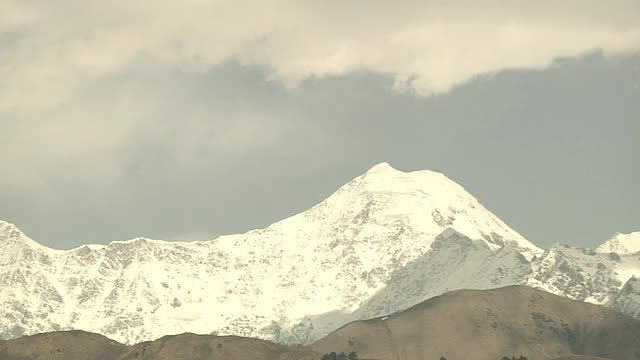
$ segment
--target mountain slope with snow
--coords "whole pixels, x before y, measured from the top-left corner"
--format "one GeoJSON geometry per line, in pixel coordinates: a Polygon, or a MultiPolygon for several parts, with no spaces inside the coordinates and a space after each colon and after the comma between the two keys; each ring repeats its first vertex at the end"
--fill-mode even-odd
{"type": "Polygon", "coordinates": [[[556,294],[576,300],[607,305],[627,281],[635,275],[640,275],[640,257],[627,254],[603,253],[590,249],[579,248],[558,244],[545,251],[541,257],[532,263],[532,274],[527,280],[526,284],[556,294]]]}
{"type": "MultiPolygon", "coordinates": [[[[428,291],[417,293],[410,302],[417,302],[450,289],[472,286],[473,282],[459,282],[466,277],[456,274],[456,266],[469,258],[478,259],[467,270],[480,274],[488,268],[499,268],[501,264],[486,264],[483,257],[509,247],[515,262],[525,262],[542,251],[504,224],[461,187],[441,174],[428,171],[400,172],[383,163],[345,185],[323,202],[306,211],[262,229],[202,242],[166,242],[141,238],[113,243],[105,247],[82,247],[68,251],[51,250],[35,243],[10,224],[4,223],[1,228],[0,285],[2,289],[0,331],[4,338],[39,332],[71,328],[97,332],[126,343],[152,339],[168,334],[185,332],[229,334],[253,336],[285,342],[309,342],[354,319],[354,313],[406,266],[433,251],[445,267],[421,266],[420,271],[433,272],[437,283],[422,284],[428,291]],[[436,240],[450,228],[477,244],[477,249],[462,249],[456,241],[436,240]]],[[[409,303],[400,301],[379,307],[380,311],[398,310],[409,303]]],[[[507,285],[516,281],[512,276],[495,280],[495,285],[507,285]]],[[[478,286],[485,287],[490,284],[483,281],[478,286]]]]}
{"type": "Polygon", "coordinates": [[[613,309],[635,317],[640,318],[640,285],[637,280],[640,275],[640,255],[636,249],[640,250],[636,243],[639,232],[628,234],[618,234],[595,249],[578,248],[560,244],[556,244],[542,254],[539,258],[532,262],[532,275],[526,280],[525,284],[576,300],[605,305],[613,309]]]}
{"type": "MultiPolygon", "coordinates": [[[[450,290],[466,288],[484,289],[524,283],[579,300],[607,304],[632,275],[640,276],[634,256],[599,253],[585,256],[580,250],[541,250],[506,225],[460,186],[442,174],[429,171],[401,172],[383,162],[345,185],[321,203],[304,212],[275,223],[264,229],[197,242],[169,242],[141,238],[113,242],[107,246],[84,246],[67,251],[49,249],[36,243],[11,224],[0,222],[0,339],[54,330],[77,329],[100,333],[118,341],[129,344],[183,332],[248,336],[286,343],[310,343],[350,321],[395,312],[450,290]],[[589,285],[579,291],[572,290],[579,281],[587,281],[589,285]]],[[[617,303],[634,305],[620,296],[617,303]]]]}
{"type": "Polygon", "coordinates": [[[633,232],[628,234],[618,233],[611,239],[607,241],[598,247],[596,251],[609,253],[614,252],[620,254],[628,254],[640,252],[640,232],[633,232]]]}

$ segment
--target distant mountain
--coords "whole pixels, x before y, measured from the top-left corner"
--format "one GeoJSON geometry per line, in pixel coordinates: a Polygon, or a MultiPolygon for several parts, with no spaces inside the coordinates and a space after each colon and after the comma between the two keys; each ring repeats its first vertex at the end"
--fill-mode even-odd
{"type": "Polygon", "coordinates": [[[493,290],[458,290],[435,297],[398,313],[374,319],[352,322],[310,346],[316,351],[322,353],[333,351],[348,353],[354,351],[362,358],[389,360],[438,359],[443,356],[449,359],[469,359],[486,360],[499,359],[503,356],[525,356],[529,359],[549,359],[572,355],[583,355],[622,360],[640,360],[640,321],[600,306],[579,302],[524,286],[512,286],[493,290]]]}
{"type": "Polygon", "coordinates": [[[621,254],[559,246],[543,251],[528,241],[486,209],[469,193],[442,174],[429,171],[401,172],[383,162],[345,185],[324,201],[308,210],[262,229],[200,242],[169,242],[141,238],[113,242],[107,246],[89,245],[66,251],[49,249],[33,241],[12,224],[0,222],[0,338],[6,339],[42,332],[77,329],[99,333],[123,343],[130,344],[185,332],[208,334],[249,336],[286,344],[309,344],[352,320],[369,318],[403,310],[424,300],[455,289],[485,289],[517,284],[526,284],[577,300],[610,305],[615,309],[637,315],[640,307],[635,285],[624,286],[634,275],[640,276],[640,255],[629,253],[630,246],[625,239],[617,241],[629,251],[621,254]]]}
{"type": "Polygon", "coordinates": [[[622,254],[601,252],[591,249],[578,248],[565,245],[557,244],[548,249],[537,259],[531,263],[532,273],[523,283],[535,287],[576,300],[599,304],[603,304],[633,316],[638,316],[640,312],[640,297],[635,284],[634,276],[640,276],[640,253],[626,253],[622,254]],[[630,281],[633,283],[625,289],[624,285],[630,281]]]}
{"type": "Polygon", "coordinates": [[[600,252],[605,252],[610,253],[612,252],[620,254],[629,254],[636,253],[640,252],[640,232],[633,232],[628,234],[618,233],[611,239],[606,242],[596,249],[600,252]]]}
{"type": "Polygon", "coordinates": [[[512,286],[491,290],[458,290],[427,300],[404,311],[369,320],[352,322],[309,346],[287,346],[253,338],[186,334],[163,337],[155,341],[126,346],[117,343],[101,335],[77,331],[48,333],[0,342],[0,359],[7,360],[169,360],[182,359],[197,360],[214,359],[237,360],[320,360],[323,354],[334,352],[356,353],[360,359],[395,360],[424,360],[439,359],[443,356],[450,360],[466,359],[501,360],[503,356],[524,356],[532,360],[640,360],[640,321],[600,306],[574,301],[525,286],[512,286]]]}

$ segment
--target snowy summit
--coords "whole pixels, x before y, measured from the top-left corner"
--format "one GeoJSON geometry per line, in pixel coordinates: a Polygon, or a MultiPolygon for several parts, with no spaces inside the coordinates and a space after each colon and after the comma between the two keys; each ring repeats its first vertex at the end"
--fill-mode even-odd
{"type": "Polygon", "coordinates": [[[640,252],[640,232],[633,232],[628,234],[618,233],[611,239],[606,242],[597,248],[598,251],[603,252],[615,252],[621,254],[629,254],[633,253],[640,252]]]}

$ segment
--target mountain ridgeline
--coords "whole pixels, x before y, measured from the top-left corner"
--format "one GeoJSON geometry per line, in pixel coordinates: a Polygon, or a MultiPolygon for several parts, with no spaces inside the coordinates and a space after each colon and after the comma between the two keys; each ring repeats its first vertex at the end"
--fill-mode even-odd
{"type": "MultiPolygon", "coordinates": [[[[583,302],[604,305],[633,316],[640,315],[640,246],[640,233],[621,234],[594,250],[558,245],[542,251],[491,213],[463,188],[442,174],[429,171],[401,172],[383,162],[347,184],[318,205],[263,229],[196,242],[170,242],[141,238],[101,245],[88,245],[70,250],[54,250],[38,244],[12,224],[0,222],[0,339],[11,339],[33,334],[66,330],[82,330],[103,335],[122,344],[130,345],[186,332],[213,335],[201,339],[220,339],[225,335],[263,339],[269,346],[307,345],[329,340],[345,324],[396,313],[454,289],[491,289],[514,285],[525,285],[583,302]]],[[[368,354],[364,347],[357,354],[368,354]]]]}

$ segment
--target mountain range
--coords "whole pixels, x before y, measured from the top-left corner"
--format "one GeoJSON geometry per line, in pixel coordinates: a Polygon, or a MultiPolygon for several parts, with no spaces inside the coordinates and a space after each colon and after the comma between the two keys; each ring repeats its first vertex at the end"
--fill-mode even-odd
{"type": "Polygon", "coordinates": [[[0,342],[0,358],[7,360],[171,360],[180,359],[200,360],[211,359],[240,360],[320,360],[330,353],[351,354],[360,359],[378,360],[459,359],[499,360],[504,357],[546,360],[636,360],[640,359],[640,321],[600,306],[568,299],[526,286],[510,286],[491,290],[456,290],[429,299],[402,311],[376,318],[351,322],[309,346],[288,346],[259,339],[243,337],[187,334],[165,336],[153,341],[126,346],[98,334],[76,331],[46,333],[0,342]]]}
{"type": "Polygon", "coordinates": [[[382,162],[336,191],[332,196],[308,210],[261,229],[237,235],[226,235],[209,241],[175,242],[139,238],[102,245],[86,245],[70,250],[50,249],[32,240],[13,224],[0,222],[0,338],[7,339],[44,332],[77,329],[105,335],[126,345],[186,332],[250,337],[286,344],[310,344],[353,321],[395,313],[455,289],[489,289],[522,284],[575,300],[602,305],[639,318],[640,312],[640,233],[619,234],[596,249],[583,249],[558,244],[544,250],[529,242],[479,203],[471,194],[442,174],[429,171],[401,172],[382,162]]]}

